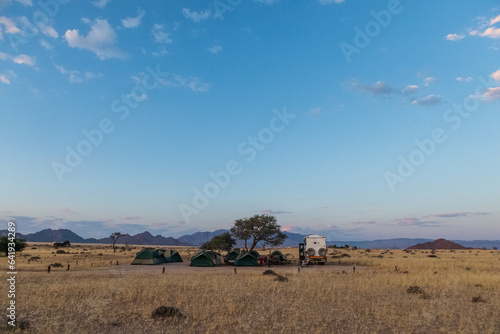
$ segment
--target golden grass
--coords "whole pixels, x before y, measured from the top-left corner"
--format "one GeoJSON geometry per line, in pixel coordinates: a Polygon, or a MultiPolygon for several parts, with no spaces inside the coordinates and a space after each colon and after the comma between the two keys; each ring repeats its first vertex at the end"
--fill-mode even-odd
{"type": "MultiPolygon", "coordinates": [[[[18,259],[17,308],[18,320],[28,324],[32,333],[500,333],[500,252],[487,250],[457,251],[415,251],[411,253],[395,250],[330,250],[330,262],[372,267],[373,270],[344,274],[328,270],[322,271],[302,269],[301,273],[288,276],[289,282],[274,281],[274,276],[263,276],[262,271],[247,271],[236,274],[215,272],[162,273],[140,272],[115,272],[99,269],[132,261],[136,250],[113,253],[109,246],[84,245],[70,248],[70,254],[53,254],[53,247],[30,245],[23,253],[42,257],[41,262],[27,262],[28,257],[18,259]],[[173,318],[152,320],[151,315],[154,309],[163,305],[177,307],[186,317],[181,319],[173,318]],[[409,286],[420,286],[426,294],[412,294],[405,292],[409,286]],[[48,263],[61,262],[65,268],[53,268],[49,275],[46,271],[48,263]],[[473,303],[472,299],[480,295],[486,302],[473,303]],[[80,254],[84,247],[91,254],[80,254]],[[68,261],[72,270],[65,271],[68,261]]],[[[183,258],[195,252],[196,248],[180,248],[183,258]]],[[[298,249],[290,248],[283,251],[298,257],[298,249]]],[[[2,305],[6,305],[7,297],[3,292],[0,299],[2,305]]],[[[275,267],[277,274],[282,269],[275,267]]]]}

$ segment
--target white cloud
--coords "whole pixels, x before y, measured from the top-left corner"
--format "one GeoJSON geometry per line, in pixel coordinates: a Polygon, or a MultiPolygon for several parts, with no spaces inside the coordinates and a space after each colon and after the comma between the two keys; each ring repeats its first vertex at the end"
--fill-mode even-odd
{"type": "Polygon", "coordinates": [[[40,40],[39,42],[41,46],[47,50],[51,50],[53,49],[52,45],[45,40],[40,40]]]}
{"type": "Polygon", "coordinates": [[[35,58],[33,57],[28,56],[24,54],[22,54],[13,58],[13,62],[19,64],[25,64],[29,66],[34,66],[36,62],[35,58]]]}
{"type": "Polygon", "coordinates": [[[423,80],[425,85],[425,86],[429,86],[429,85],[437,82],[437,79],[433,77],[429,76],[427,77],[423,80]]]}
{"type": "Polygon", "coordinates": [[[217,54],[221,52],[222,51],[222,47],[218,45],[214,45],[214,46],[208,49],[212,54],[217,54]]]}
{"type": "Polygon", "coordinates": [[[253,0],[256,2],[262,3],[268,5],[274,5],[276,3],[280,1],[278,0],[253,0]]]}
{"type": "Polygon", "coordinates": [[[15,24],[11,19],[3,16],[0,16],[0,40],[4,39],[3,38],[3,30],[4,29],[6,34],[7,33],[12,34],[17,34],[21,33],[21,31],[15,24]],[[5,27],[2,29],[2,26],[5,27]]]}
{"type": "MultiPolygon", "coordinates": [[[[192,76],[190,77],[185,76],[172,73],[165,73],[162,77],[158,79],[158,83],[163,86],[170,88],[175,88],[179,87],[191,89],[192,91],[199,92],[204,92],[208,91],[211,86],[209,84],[202,82],[200,78],[192,76]]],[[[135,76],[131,76],[135,83],[141,83],[146,74],[142,72],[135,76]]]]}
{"type": "Polygon", "coordinates": [[[121,20],[123,27],[128,28],[133,28],[138,27],[141,23],[143,16],[144,18],[145,12],[145,11],[139,8],[138,11],[138,16],[134,18],[130,17],[126,17],[128,18],[121,20]]]}
{"type": "Polygon", "coordinates": [[[500,38],[500,28],[491,27],[487,29],[482,33],[480,33],[480,36],[484,37],[495,38],[500,38]]]}
{"type": "Polygon", "coordinates": [[[482,93],[478,95],[472,95],[469,97],[477,98],[484,101],[500,100],[500,87],[494,87],[492,88],[488,88],[487,90],[482,93]]]}
{"type": "Polygon", "coordinates": [[[500,81],[500,70],[496,70],[498,71],[492,73],[491,76],[495,81],[500,81]]]}
{"type": "Polygon", "coordinates": [[[494,25],[496,23],[500,22],[500,15],[496,17],[491,19],[490,21],[490,25],[494,25]]]}
{"type": "Polygon", "coordinates": [[[326,4],[335,3],[339,4],[344,2],[346,0],[319,0],[320,4],[324,5],[326,4]]]}
{"type": "Polygon", "coordinates": [[[4,84],[9,84],[11,83],[10,79],[15,78],[18,76],[11,70],[9,70],[5,73],[1,73],[0,76],[0,82],[4,84]]]}
{"type": "Polygon", "coordinates": [[[26,6],[33,6],[32,0],[15,0],[18,2],[26,6]]]}
{"type": "Polygon", "coordinates": [[[86,49],[94,53],[102,60],[112,58],[125,58],[125,53],[118,48],[113,46],[116,42],[116,34],[106,20],[96,19],[94,23],[91,27],[91,30],[87,36],[80,35],[78,29],[71,30],[67,30],[64,37],[70,47],[74,47],[82,49],[86,49]]]}
{"type": "Polygon", "coordinates": [[[456,80],[461,82],[464,81],[468,82],[473,81],[473,78],[471,77],[464,78],[462,77],[457,77],[456,80]]]}
{"type": "Polygon", "coordinates": [[[365,84],[360,84],[359,82],[355,81],[350,84],[350,88],[353,90],[358,91],[363,91],[370,92],[376,95],[382,95],[391,94],[395,92],[395,90],[391,87],[390,87],[388,83],[382,81],[378,81],[374,84],[373,85],[365,84]]]}
{"type": "Polygon", "coordinates": [[[0,60],[8,60],[12,58],[11,56],[5,53],[1,52],[0,53],[0,60]]]}
{"type": "Polygon", "coordinates": [[[165,28],[164,25],[159,24],[155,24],[152,30],[152,33],[157,43],[161,43],[168,44],[172,42],[172,40],[169,33],[165,32],[165,28]]]}
{"type": "Polygon", "coordinates": [[[405,87],[402,91],[402,93],[408,95],[414,93],[417,89],[418,91],[419,86],[417,85],[409,85],[405,87]]]}
{"type": "Polygon", "coordinates": [[[47,36],[54,38],[58,38],[59,36],[57,32],[53,27],[45,25],[40,28],[42,33],[47,36]]]}
{"type": "Polygon", "coordinates": [[[427,106],[439,104],[441,101],[441,97],[438,95],[432,95],[432,94],[420,99],[418,99],[413,101],[412,104],[416,106],[427,106]]]}
{"type": "Polygon", "coordinates": [[[162,57],[167,54],[168,54],[168,52],[164,46],[161,46],[159,50],[157,51],[153,51],[151,52],[152,56],[157,57],[162,57]]]}
{"type": "Polygon", "coordinates": [[[448,34],[446,37],[447,40],[453,41],[457,41],[462,39],[465,38],[465,35],[461,34],[448,34]]]}
{"type": "Polygon", "coordinates": [[[5,84],[10,84],[10,80],[4,75],[6,74],[0,74],[0,82],[4,83],[5,84]]]}
{"type": "Polygon", "coordinates": [[[322,109],[321,107],[318,107],[311,109],[309,112],[310,115],[313,116],[319,116],[321,113],[322,109]]]}
{"type": "Polygon", "coordinates": [[[92,4],[99,8],[103,9],[111,0],[99,0],[92,2],[92,4]]]}
{"type": "Polygon", "coordinates": [[[185,17],[186,18],[191,19],[195,22],[200,22],[205,20],[209,18],[211,14],[211,11],[208,9],[204,11],[196,12],[197,11],[192,11],[188,8],[183,8],[182,12],[185,17]]]}
{"type": "Polygon", "coordinates": [[[54,65],[60,73],[66,76],[71,83],[81,83],[97,77],[102,77],[101,73],[97,74],[87,71],[83,74],[79,71],[75,70],[68,70],[62,66],[56,64],[54,65]]]}

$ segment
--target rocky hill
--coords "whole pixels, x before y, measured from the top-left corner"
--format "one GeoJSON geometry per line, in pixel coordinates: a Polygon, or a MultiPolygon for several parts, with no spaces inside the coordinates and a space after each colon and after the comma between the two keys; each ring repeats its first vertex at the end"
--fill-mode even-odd
{"type": "Polygon", "coordinates": [[[444,239],[438,239],[431,242],[420,243],[413,246],[406,248],[409,249],[443,249],[447,250],[452,249],[467,249],[467,248],[457,243],[444,239]]]}

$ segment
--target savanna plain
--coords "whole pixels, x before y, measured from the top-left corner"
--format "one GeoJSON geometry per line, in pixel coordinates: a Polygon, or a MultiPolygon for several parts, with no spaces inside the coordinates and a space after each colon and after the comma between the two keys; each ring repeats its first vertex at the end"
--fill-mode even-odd
{"type": "MultiPolygon", "coordinates": [[[[328,264],[307,267],[289,266],[238,268],[236,274],[233,267],[209,268],[188,268],[189,259],[199,249],[192,247],[177,247],[185,263],[144,266],[130,265],[141,246],[120,246],[115,253],[110,246],[83,244],[57,249],[48,244],[30,243],[23,252],[17,254],[16,309],[16,328],[9,330],[5,320],[0,326],[0,332],[27,333],[500,333],[500,250],[373,250],[328,248],[328,264]],[[154,317],[154,311],[162,308],[169,311],[154,317]],[[287,279],[272,275],[262,275],[268,269],[287,279]]],[[[5,269],[2,274],[1,305],[8,305],[5,269]]],[[[298,248],[281,249],[289,259],[298,260],[298,248]]],[[[257,249],[262,254],[267,254],[270,250],[257,249]]],[[[7,259],[1,256],[2,260],[7,268],[7,259]]]]}

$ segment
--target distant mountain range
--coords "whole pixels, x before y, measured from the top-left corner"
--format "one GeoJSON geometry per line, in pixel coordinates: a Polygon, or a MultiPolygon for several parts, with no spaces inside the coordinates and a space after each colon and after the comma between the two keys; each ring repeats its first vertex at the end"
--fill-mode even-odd
{"type": "MultiPolygon", "coordinates": [[[[147,231],[133,235],[126,234],[118,240],[117,244],[153,245],[178,246],[199,246],[205,242],[211,240],[213,237],[229,231],[225,229],[221,229],[211,232],[198,232],[188,235],[184,235],[178,238],[166,237],[159,235],[154,236],[147,231]]],[[[62,242],[67,240],[73,243],[93,243],[112,244],[110,237],[99,238],[101,239],[89,238],[85,239],[68,229],[61,229],[55,230],[49,229],[45,229],[35,233],[26,234],[16,233],[16,236],[31,242],[62,242]]],[[[369,241],[327,241],[327,245],[345,246],[343,245],[356,246],[360,248],[381,249],[405,249],[415,245],[434,241],[431,239],[420,239],[398,238],[396,239],[385,239],[369,241]]],[[[451,240],[465,247],[492,249],[494,247],[500,247],[500,240],[475,240],[471,241],[459,240],[451,240]]],[[[299,243],[303,242],[305,235],[288,232],[284,232],[288,237],[282,246],[285,247],[296,247],[299,243]]],[[[238,241],[236,247],[242,247],[244,242],[238,241]]],[[[8,231],[2,230],[0,234],[6,235],[8,231]]]]}

